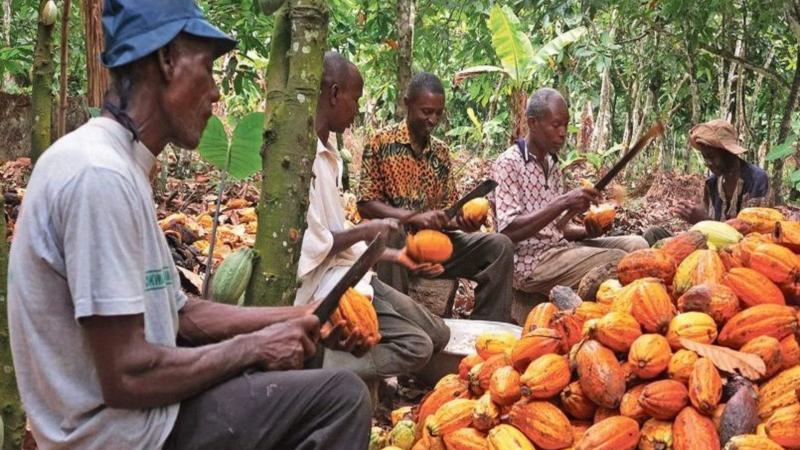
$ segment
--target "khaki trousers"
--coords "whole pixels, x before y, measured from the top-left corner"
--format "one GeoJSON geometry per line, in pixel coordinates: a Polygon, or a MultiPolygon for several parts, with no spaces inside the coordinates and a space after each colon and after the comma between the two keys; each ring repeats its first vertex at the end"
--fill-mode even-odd
{"type": "Polygon", "coordinates": [[[546,298],[553,286],[560,285],[576,288],[580,281],[591,269],[610,263],[616,263],[626,254],[636,250],[650,247],[647,242],[642,236],[633,235],[623,236],[586,239],[570,247],[551,249],[545,252],[530,277],[523,281],[517,288],[523,292],[542,295],[546,298]]]}

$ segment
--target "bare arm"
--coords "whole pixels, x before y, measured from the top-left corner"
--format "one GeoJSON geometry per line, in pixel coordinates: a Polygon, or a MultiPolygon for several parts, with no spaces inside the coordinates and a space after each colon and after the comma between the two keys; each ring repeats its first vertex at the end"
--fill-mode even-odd
{"type": "Polygon", "coordinates": [[[359,202],[357,206],[359,212],[363,217],[371,219],[380,218],[389,218],[402,219],[412,212],[402,208],[396,208],[386,204],[386,203],[376,200],[371,200],[364,202],[359,202]]]}
{"type": "MultiPolygon", "coordinates": [[[[414,216],[414,217],[406,222],[412,229],[434,229],[438,230],[449,229],[453,229],[458,227],[457,222],[449,218],[443,210],[431,210],[414,216]]],[[[358,203],[358,208],[361,215],[368,218],[393,218],[399,220],[403,220],[415,212],[400,208],[396,208],[376,200],[372,200],[358,203]]]]}
{"type": "Polygon", "coordinates": [[[361,241],[370,241],[380,233],[386,237],[391,233],[397,231],[398,227],[398,222],[394,219],[375,219],[358,225],[349,229],[332,233],[333,239],[333,244],[329,254],[335,254],[344,250],[361,241]]]}
{"type": "Polygon", "coordinates": [[[561,229],[565,239],[569,241],[578,241],[590,237],[586,227],[571,223],[566,225],[561,229]]]}
{"type": "Polygon", "coordinates": [[[194,346],[219,342],[241,334],[250,333],[271,325],[307,315],[313,310],[312,305],[279,307],[243,307],[213,302],[191,296],[179,313],[179,333],[182,338],[194,346]]]}
{"type": "Polygon", "coordinates": [[[515,218],[507,227],[502,230],[502,233],[508,236],[515,243],[525,240],[533,236],[559,217],[566,209],[560,198],[549,205],[532,213],[521,215],[515,218]]]}
{"type": "Polygon", "coordinates": [[[169,347],[151,344],[145,340],[143,315],[122,316],[92,316],[81,321],[92,351],[105,403],[114,408],[136,409],[158,407],[177,403],[237,374],[250,366],[266,370],[282,370],[302,367],[304,359],[314,353],[319,324],[316,316],[309,315],[278,324],[216,344],[192,348],[169,347]]]}

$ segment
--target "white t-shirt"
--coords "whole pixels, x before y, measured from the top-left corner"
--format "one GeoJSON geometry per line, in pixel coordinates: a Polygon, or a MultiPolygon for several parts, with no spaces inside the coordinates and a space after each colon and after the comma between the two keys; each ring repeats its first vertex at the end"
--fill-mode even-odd
{"type": "Polygon", "coordinates": [[[151,450],[161,448],[172,428],[180,405],[138,410],[113,409],[105,405],[90,348],[79,319],[95,315],[106,316],[143,314],[147,342],[175,347],[178,327],[178,311],[186,301],[167,243],[157,223],[151,188],[148,175],[156,160],[145,146],[131,140],[131,133],[114,120],[96,118],[54,143],[36,163],[25,195],[10,252],[9,275],[9,319],[11,343],[19,390],[38,445],[43,449],[151,450]]]}
{"type": "MultiPolygon", "coordinates": [[[[341,157],[335,149],[326,145],[318,138],[316,155],[312,168],[312,177],[309,193],[309,207],[307,213],[307,228],[304,234],[298,266],[298,277],[301,283],[295,298],[295,305],[302,305],[325,296],[368,247],[365,243],[359,242],[337,254],[331,255],[330,251],[333,245],[333,233],[345,230],[346,216],[341,191],[341,179],[343,164],[341,157]]],[[[372,297],[373,291],[371,286],[372,274],[368,272],[354,288],[363,294],[372,297]]]]}

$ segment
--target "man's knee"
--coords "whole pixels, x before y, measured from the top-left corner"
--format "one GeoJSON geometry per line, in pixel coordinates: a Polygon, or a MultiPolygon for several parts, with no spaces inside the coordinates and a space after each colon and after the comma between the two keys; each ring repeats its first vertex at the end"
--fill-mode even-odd
{"type": "Polygon", "coordinates": [[[629,252],[625,250],[617,248],[609,248],[600,253],[602,261],[598,261],[598,266],[606,263],[618,263],[622,258],[626,256],[629,252]]]}
{"type": "Polygon", "coordinates": [[[371,412],[371,408],[368,388],[362,379],[349,370],[343,369],[321,369],[316,371],[320,377],[319,384],[328,384],[331,388],[325,390],[323,396],[327,397],[321,400],[332,406],[340,407],[344,410],[352,410],[356,414],[362,414],[364,409],[369,419],[371,412]]]}
{"type": "Polygon", "coordinates": [[[494,254],[499,258],[503,258],[513,262],[513,255],[515,247],[513,242],[507,235],[500,233],[490,233],[485,235],[490,243],[490,247],[493,254],[494,254]]]}
{"type": "Polygon", "coordinates": [[[450,340],[450,329],[442,319],[438,318],[436,319],[434,328],[428,332],[432,342],[432,352],[435,353],[442,351],[450,340]]]}
{"type": "Polygon", "coordinates": [[[626,236],[621,249],[628,253],[638,250],[642,249],[646,249],[650,247],[650,245],[646,239],[641,236],[636,235],[626,236]]]}

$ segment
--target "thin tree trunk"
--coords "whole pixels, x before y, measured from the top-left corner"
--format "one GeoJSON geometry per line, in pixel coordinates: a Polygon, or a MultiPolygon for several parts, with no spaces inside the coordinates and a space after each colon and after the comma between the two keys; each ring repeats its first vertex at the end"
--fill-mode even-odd
{"type": "Polygon", "coordinates": [[[593,133],[594,123],[591,100],[586,100],[581,117],[580,132],[579,132],[577,148],[579,152],[585,153],[590,150],[591,137],[593,133]]]}
{"type": "Polygon", "coordinates": [[[514,126],[510,139],[511,144],[517,139],[525,135],[526,117],[525,119],[526,96],[525,92],[518,88],[512,90],[510,98],[511,106],[511,119],[514,126]]]}
{"type": "Polygon", "coordinates": [[[397,56],[397,69],[396,102],[395,113],[398,119],[405,117],[404,93],[412,77],[413,51],[413,43],[415,16],[415,0],[397,0],[397,7],[396,26],[398,43],[397,56]]]}
{"type": "MultiPolygon", "coordinates": [[[[11,6],[11,0],[2,0],[2,16],[3,14],[2,25],[3,41],[7,47],[11,47],[11,17],[12,13],[11,6]]],[[[13,79],[10,74],[6,73],[0,81],[0,89],[4,88],[9,83],[13,81],[13,79]]]]}
{"type": "MultiPolygon", "coordinates": [[[[696,125],[699,121],[700,107],[699,84],[697,78],[697,72],[696,63],[694,57],[694,52],[687,39],[686,43],[686,47],[690,84],[691,113],[690,126],[696,125]]],[[[684,173],[689,173],[692,153],[693,150],[687,139],[685,150],[684,166],[683,169],[684,173]]]]}
{"type": "MultiPolygon", "coordinates": [[[[800,51],[798,51],[794,78],[784,110],[784,114],[781,123],[777,140],[778,144],[784,142],[787,138],[791,129],[791,118],[795,109],[798,97],[798,92],[800,89],[800,51]]],[[[773,165],[771,181],[771,187],[772,193],[771,200],[774,205],[781,202],[781,187],[784,163],[783,160],[776,160],[773,165]]],[[[796,154],[794,158],[800,158],[800,155],[796,154]]]]}
{"type": "Polygon", "coordinates": [[[610,75],[610,66],[604,69],[602,77],[600,98],[599,102],[598,111],[590,145],[591,150],[595,152],[599,152],[605,149],[609,126],[610,126],[610,114],[611,92],[613,88],[610,75]]]}
{"type": "MultiPolygon", "coordinates": [[[[55,67],[53,59],[53,46],[52,41],[53,25],[46,25],[39,19],[38,24],[37,37],[33,60],[32,77],[31,112],[32,116],[31,125],[31,159],[34,163],[38,158],[52,143],[51,129],[52,125],[52,108],[54,101],[52,89],[55,67]]],[[[40,16],[48,0],[40,0],[39,11],[40,16]]]]}
{"type": "Polygon", "coordinates": [[[3,428],[0,433],[5,435],[1,450],[18,450],[21,446],[25,428],[25,417],[20,398],[18,393],[11,352],[9,338],[7,310],[7,280],[8,248],[6,238],[6,229],[3,191],[0,187],[0,374],[0,410],[0,419],[2,419],[3,428]]]}
{"type": "Polygon", "coordinates": [[[100,55],[103,48],[103,33],[101,24],[102,6],[102,0],[81,0],[81,13],[83,21],[85,33],[86,55],[88,87],[87,92],[87,102],[90,107],[101,108],[103,97],[109,86],[109,72],[102,64],[100,60],[100,55]]]}
{"type": "MultiPolygon", "coordinates": [[[[745,105],[745,112],[748,123],[747,127],[751,130],[756,126],[753,122],[754,114],[760,93],[764,78],[763,74],[759,73],[758,75],[753,89],[749,108],[745,105]]],[[[768,69],[774,57],[775,51],[775,46],[771,45],[763,68],[768,69]]],[[[745,145],[745,149],[751,142],[746,140],[745,145]]]]}
{"type": "Polygon", "coordinates": [[[60,76],[59,81],[60,85],[59,98],[59,107],[57,119],[57,129],[56,138],[63,136],[66,131],[67,92],[68,78],[68,62],[69,52],[68,38],[69,24],[71,0],[64,0],[61,26],[60,57],[59,63],[60,67],[60,76]]]}
{"type": "Polygon", "coordinates": [[[246,295],[246,304],[292,304],[297,287],[297,263],[299,259],[303,232],[306,226],[306,216],[312,164],[316,153],[317,140],[314,123],[322,70],[323,53],[327,39],[329,11],[328,2],[324,0],[290,0],[277,13],[266,77],[268,86],[264,141],[262,148],[263,164],[263,177],[258,212],[259,219],[255,247],[259,255],[246,295]]]}

